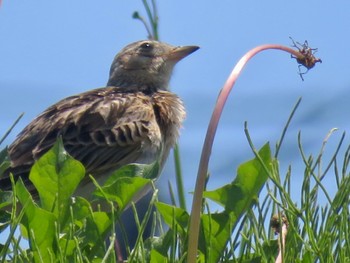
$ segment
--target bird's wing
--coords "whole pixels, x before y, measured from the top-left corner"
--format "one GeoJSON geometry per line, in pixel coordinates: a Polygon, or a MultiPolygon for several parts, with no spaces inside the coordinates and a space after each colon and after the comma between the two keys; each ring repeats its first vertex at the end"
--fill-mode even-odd
{"type": "Polygon", "coordinates": [[[15,141],[9,148],[9,152],[13,168],[21,173],[21,167],[26,170],[41,156],[53,146],[58,136],[62,136],[65,148],[73,157],[81,161],[85,166],[87,171],[97,175],[131,162],[135,162],[142,158],[145,153],[155,154],[160,146],[161,137],[150,98],[140,93],[122,93],[116,88],[109,87],[95,90],[65,99],[50,107],[40,115],[23,130],[15,141]]]}

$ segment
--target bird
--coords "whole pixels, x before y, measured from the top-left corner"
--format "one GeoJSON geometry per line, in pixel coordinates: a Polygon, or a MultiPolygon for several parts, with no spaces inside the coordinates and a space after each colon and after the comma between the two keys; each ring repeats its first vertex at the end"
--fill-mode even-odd
{"type": "Polygon", "coordinates": [[[125,47],[115,56],[110,69],[108,82],[106,86],[68,97],[47,108],[23,129],[8,148],[10,166],[0,181],[0,189],[8,191],[11,187],[9,172],[14,175],[16,181],[20,176],[30,192],[35,194],[35,189],[29,178],[29,172],[34,163],[50,149],[60,136],[66,151],[85,166],[86,174],[90,174],[103,183],[111,173],[121,167],[131,163],[149,164],[158,159],[162,168],[171,148],[175,145],[186,114],[183,102],[176,94],[169,91],[169,83],[175,64],[185,57],[199,49],[199,46],[174,46],[166,43],[153,40],[142,40],[130,44],[125,47]]]}

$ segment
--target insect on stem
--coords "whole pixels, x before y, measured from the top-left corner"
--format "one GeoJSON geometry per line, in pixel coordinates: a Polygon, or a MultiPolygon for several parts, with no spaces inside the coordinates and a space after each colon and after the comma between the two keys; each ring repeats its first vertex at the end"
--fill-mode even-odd
{"type": "Polygon", "coordinates": [[[315,57],[314,55],[317,51],[317,48],[310,48],[306,39],[303,44],[300,43],[295,41],[290,36],[290,38],[293,43],[292,47],[297,48],[300,55],[299,56],[291,55],[291,57],[296,59],[296,60],[299,65],[299,74],[302,80],[304,81],[303,76],[305,74],[312,68],[314,67],[317,62],[323,63],[321,59],[315,57]],[[307,69],[303,73],[300,68],[303,66],[307,69]]]}

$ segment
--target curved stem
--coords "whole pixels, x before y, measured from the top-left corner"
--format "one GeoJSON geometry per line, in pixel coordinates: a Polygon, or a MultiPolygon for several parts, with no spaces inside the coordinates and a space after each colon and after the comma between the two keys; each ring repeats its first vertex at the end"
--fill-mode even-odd
{"type": "MultiPolygon", "coordinates": [[[[222,111],[228,97],[239,75],[248,61],[258,53],[265,50],[272,49],[282,50],[289,53],[295,57],[299,64],[306,54],[302,54],[302,50],[297,51],[289,47],[276,44],[266,44],[254,48],[246,53],[237,63],[224,85],[218,97],[207,131],[202,151],[197,177],[191,213],[189,230],[188,251],[187,262],[192,263],[196,262],[198,243],[200,224],[201,207],[206,178],[208,173],[208,165],[212,149],[213,142],[222,111]]],[[[315,62],[320,62],[320,59],[315,59],[315,62]]]]}

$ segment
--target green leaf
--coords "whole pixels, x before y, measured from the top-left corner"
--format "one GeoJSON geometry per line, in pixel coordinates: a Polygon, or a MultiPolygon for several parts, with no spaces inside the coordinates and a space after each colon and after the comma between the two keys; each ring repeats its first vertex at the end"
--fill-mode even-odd
{"type": "Polygon", "coordinates": [[[73,218],[78,221],[83,220],[87,217],[91,215],[92,208],[91,207],[90,203],[85,198],[81,197],[74,197],[72,204],[73,214],[73,218]]]}
{"type": "Polygon", "coordinates": [[[110,201],[116,202],[120,211],[124,210],[132,200],[137,201],[137,193],[141,194],[141,190],[145,188],[146,185],[150,183],[151,180],[137,177],[129,178],[131,177],[125,177],[123,178],[119,178],[114,181],[113,184],[106,185],[101,188],[96,190],[94,193],[97,196],[105,198],[110,201]]]}
{"type": "Polygon", "coordinates": [[[172,230],[178,230],[183,236],[187,231],[187,230],[189,219],[189,214],[184,210],[180,208],[174,206],[159,202],[158,201],[155,205],[157,209],[162,216],[165,222],[170,228],[175,228],[173,227],[177,228],[172,230]]]}
{"type": "MultiPolygon", "coordinates": [[[[62,251],[65,251],[65,258],[71,257],[77,249],[77,245],[78,245],[76,241],[72,239],[68,240],[63,237],[59,239],[59,244],[61,248],[62,251]]],[[[69,262],[68,259],[67,262],[69,262]]]]}
{"type": "Polygon", "coordinates": [[[268,142],[261,149],[258,153],[258,157],[251,160],[240,165],[237,172],[237,176],[232,183],[215,190],[204,192],[204,197],[208,198],[222,205],[226,209],[221,213],[202,216],[202,232],[204,237],[200,239],[200,246],[201,250],[206,256],[206,258],[210,258],[209,262],[217,262],[222,254],[238,221],[257,199],[261,189],[268,178],[268,173],[271,168],[271,152],[268,142]]]}
{"type": "MultiPolygon", "coordinates": [[[[112,220],[108,213],[102,212],[93,212],[90,203],[85,199],[81,197],[75,197],[72,206],[72,219],[74,220],[75,230],[76,232],[75,237],[79,242],[79,249],[86,252],[85,253],[92,263],[92,259],[97,256],[102,257],[105,252],[105,238],[106,234],[110,231],[112,224],[112,220]]],[[[72,245],[74,249],[74,245],[69,243],[70,241],[65,240],[60,243],[62,250],[65,245],[72,245]]]]}
{"type": "Polygon", "coordinates": [[[102,237],[103,237],[106,232],[107,232],[112,223],[107,213],[105,212],[94,212],[93,214],[93,218],[96,228],[97,232],[101,238],[102,237]]]}
{"type": "Polygon", "coordinates": [[[271,151],[267,142],[258,153],[263,163],[263,165],[257,157],[240,165],[237,172],[237,176],[233,182],[218,189],[204,192],[204,197],[208,198],[225,207],[226,211],[233,212],[239,219],[242,214],[245,211],[250,207],[253,201],[257,200],[259,192],[268,178],[268,174],[264,167],[271,170],[271,151]]]}
{"type": "Polygon", "coordinates": [[[116,171],[110,176],[102,187],[97,189],[94,193],[95,195],[100,197],[107,198],[107,200],[116,202],[120,211],[127,207],[131,201],[136,201],[146,193],[147,193],[146,185],[150,184],[152,179],[156,178],[159,173],[159,166],[158,162],[150,164],[132,164],[122,167],[116,171]]]}
{"type": "Polygon", "coordinates": [[[148,262],[158,262],[156,259],[162,260],[160,262],[165,258],[168,258],[168,253],[171,249],[175,250],[174,248],[175,244],[174,243],[174,237],[178,236],[177,235],[172,229],[167,229],[169,230],[159,237],[155,236],[149,237],[144,243],[144,251],[143,258],[145,258],[147,263],[148,262]]]}
{"type": "Polygon", "coordinates": [[[55,224],[56,220],[55,216],[51,213],[37,206],[25,186],[20,177],[16,184],[16,193],[19,200],[23,207],[24,211],[24,217],[22,221],[23,226],[26,228],[26,231],[29,238],[29,244],[34,256],[35,262],[50,262],[54,256],[54,251],[53,247],[55,236],[55,224]]]}
{"type": "Polygon", "coordinates": [[[64,150],[63,146],[62,139],[59,139],[50,150],[39,159],[32,167],[29,177],[35,186],[39,194],[42,206],[42,208],[48,211],[53,211],[56,216],[61,219],[64,218],[69,203],[69,199],[86,173],[82,164],[74,159],[64,150]]]}
{"type": "Polygon", "coordinates": [[[275,239],[274,240],[270,240],[263,242],[262,247],[264,251],[265,257],[268,258],[276,258],[278,256],[279,248],[278,244],[279,240],[275,239]]]}
{"type": "Polygon", "coordinates": [[[224,249],[232,233],[232,226],[231,222],[235,222],[236,218],[229,218],[235,216],[225,211],[221,213],[205,214],[201,217],[202,234],[199,241],[199,247],[202,252],[206,255],[206,262],[217,262],[221,256],[224,249]]]}
{"type": "Polygon", "coordinates": [[[300,261],[303,263],[309,263],[314,262],[312,255],[310,251],[306,251],[304,255],[303,256],[302,260],[300,261]]]}
{"type": "Polygon", "coordinates": [[[167,257],[158,252],[157,250],[153,249],[152,251],[151,249],[150,258],[150,263],[165,263],[169,262],[167,257]]]}
{"type": "Polygon", "coordinates": [[[81,243],[88,247],[86,251],[91,261],[95,256],[103,257],[105,250],[105,238],[106,234],[110,229],[112,222],[107,213],[103,212],[94,212],[91,216],[86,218],[86,225],[84,228],[84,232],[81,234],[83,242],[81,243]]]}

